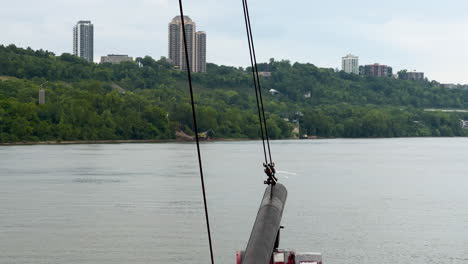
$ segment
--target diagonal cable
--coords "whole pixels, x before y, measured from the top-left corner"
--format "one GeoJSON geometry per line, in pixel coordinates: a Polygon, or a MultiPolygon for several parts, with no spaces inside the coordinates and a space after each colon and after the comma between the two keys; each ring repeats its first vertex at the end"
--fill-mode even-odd
{"type": "Polygon", "coordinates": [[[197,150],[198,159],[200,175],[203,196],[205,215],[206,219],[207,231],[211,261],[212,264],[214,264],[213,250],[212,246],[212,242],[210,228],[208,211],[204,179],[201,154],[200,147],[197,122],[195,107],[193,91],[191,73],[190,62],[188,54],[187,41],[184,18],[182,0],[179,0],[179,5],[182,27],[183,38],[187,71],[191,101],[192,113],[197,150]]]}
{"type": "Polygon", "coordinates": [[[259,76],[255,74],[255,70],[256,68],[254,62],[252,51],[252,44],[250,40],[250,30],[249,23],[247,17],[247,15],[246,2],[243,0],[243,6],[245,23],[248,43],[250,59],[252,72],[252,76],[254,84],[258,114],[260,128],[262,141],[265,160],[265,164],[267,164],[268,163],[267,158],[267,154],[265,142],[265,135],[264,131],[262,118],[261,113],[260,102],[256,78],[259,76]]]}
{"type": "MultiPolygon", "coordinates": [[[[270,164],[273,164],[272,160],[271,151],[269,140],[269,136],[264,107],[259,76],[257,64],[256,55],[253,37],[250,20],[250,17],[247,0],[243,0],[243,5],[245,22],[246,26],[247,36],[249,44],[249,49],[252,68],[252,72],[254,76],[254,84],[256,92],[256,96],[258,96],[257,100],[257,104],[259,115],[261,115],[260,122],[263,123],[264,131],[263,135],[262,125],[261,124],[262,136],[262,140],[264,141],[266,139],[270,164]]],[[[266,157],[265,143],[263,142],[265,155],[266,157]]]]}

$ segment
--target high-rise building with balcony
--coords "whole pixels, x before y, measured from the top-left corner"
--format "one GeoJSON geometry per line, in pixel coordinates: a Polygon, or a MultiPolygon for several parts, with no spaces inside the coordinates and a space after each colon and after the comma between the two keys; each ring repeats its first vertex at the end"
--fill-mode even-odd
{"type": "MultiPolygon", "coordinates": [[[[187,16],[184,16],[187,46],[190,68],[192,72],[206,72],[206,33],[201,31],[196,33],[196,23],[187,16]]],[[[168,56],[170,61],[177,67],[182,70],[186,70],[186,60],[182,28],[182,21],[180,16],[176,16],[169,24],[168,29],[168,56]]]]}
{"type": "Polygon", "coordinates": [[[351,54],[349,54],[344,57],[342,57],[342,70],[347,73],[350,73],[359,74],[359,57],[355,56],[351,54]]]}
{"type": "Polygon", "coordinates": [[[78,21],[76,25],[74,26],[73,31],[73,53],[74,55],[85,59],[90,62],[94,62],[93,61],[94,52],[93,54],[94,45],[94,31],[93,24],[89,21],[78,21]]]}
{"type": "Polygon", "coordinates": [[[206,33],[203,31],[197,31],[195,37],[196,43],[196,47],[195,56],[196,54],[195,66],[196,72],[206,72],[206,33]]]}

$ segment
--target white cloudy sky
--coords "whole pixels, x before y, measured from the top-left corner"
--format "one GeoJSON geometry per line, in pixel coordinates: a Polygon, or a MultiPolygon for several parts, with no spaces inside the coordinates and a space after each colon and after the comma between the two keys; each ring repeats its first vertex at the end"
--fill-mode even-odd
{"type": "MultiPolygon", "coordinates": [[[[468,0],[394,0],[390,1],[358,0],[353,1],[345,0],[250,0],[251,16],[259,61],[267,61],[270,57],[302,62],[310,62],[321,67],[340,67],[341,56],[351,53],[360,56],[360,65],[377,62],[393,66],[395,70],[404,69],[424,71],[429,78],[448,83],[468,83],[468,16],[465,15],[468,9],[468,0]]],[[[177,0],[33,0],[0,0],[0,43],[50,50],[58,54],[72,51],[72,27],[79,20],[91,20],[95,27],[95,59],[110,53],[128,54],[134,57],[148,55],[157,58],[167,55],[167,24],[179,12],[177,0]]],[[[207,31],[207,61],[219,64],[239,66],[248,66],[248,56],[243,21],[241,0],[184,0],[185,11],[197,24],[197,29],[207,31]]]]}

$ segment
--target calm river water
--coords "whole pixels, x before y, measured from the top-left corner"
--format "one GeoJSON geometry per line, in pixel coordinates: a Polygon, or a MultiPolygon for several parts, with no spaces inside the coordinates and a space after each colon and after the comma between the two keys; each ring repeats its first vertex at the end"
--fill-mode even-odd
{"type": "MultiPolygon", "coordinates": [[[[0,263],[75,264],[209,263],[209,257],[199,177],[194,144],[170,144],[69,145],[0,147],[0,263]]],[[[297,173],[280,179],[290,191],[283,218],[282,247],[302,251],[317,251],[323,253],[325,264],[468,263],[468,139],[462,138],[393,139],[274,141],[271,146],[277,169],[297,173]]],[[[235,263],[235,251],[245,247],[264,190],[261,141],[202,143],[202,148],[216,263],[235,263]]]]}

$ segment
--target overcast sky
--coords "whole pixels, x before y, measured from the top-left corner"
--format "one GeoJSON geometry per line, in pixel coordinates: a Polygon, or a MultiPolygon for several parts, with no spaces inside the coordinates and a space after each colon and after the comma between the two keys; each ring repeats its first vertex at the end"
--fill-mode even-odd
{"type": "MultiPolygon", "coordinates": [[[[353,1],[345,0],[249,0],[254,37],[259,61],[266,61],[270,58],[312,63],[320,67],[341,67],[341,57],[349,53],[359,56],[360,64],[380,63],[392,66],[395,71],[402,69],[424,71],[429,79],[447,83],[468,83],[468,1],[464,0],[394,0],[390,1],[358,0],[353,1]]],[[[106,54],[127,54],[134,57],[149,55],[155,58],[167,55],[167,24],[178,12],[178,0],[29,0],[0,0],[0,43],[49,50],[59,54],[72,51],[72,29],[77,20],[92,20],[95,32],[95,60],[106,54]]],[[[184,0],[184,12],[197,23],[197,30],[207,31],[207,61],[222,65],[245,66],[249,64],[241,0],[184,0]]]]}

